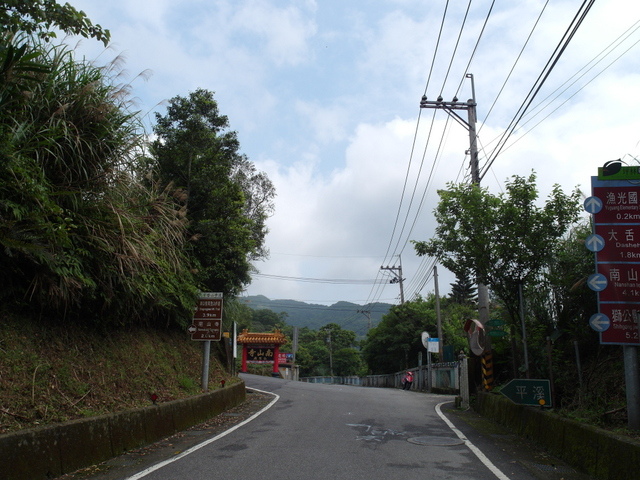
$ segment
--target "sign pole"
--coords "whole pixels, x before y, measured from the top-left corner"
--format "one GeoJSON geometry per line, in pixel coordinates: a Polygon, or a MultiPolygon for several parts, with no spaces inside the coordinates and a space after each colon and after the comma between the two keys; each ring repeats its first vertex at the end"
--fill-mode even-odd
{"type": "Polygon", "coordinates": [[[232,358],[233,356],[232,369],[232,375],[235,376],[236,374],[236,368],[237,368],[236,364],[238,355],[237,346],[237,322],[234,321],[233,324],[233,341],[232,339],[233,345],[233,351],[232,358]]]}
{"type": "Polygon", "coordinates": [[[427,391],[430,393],[432,389],[432,367],[431,356],[431,352],[427,351],[427,362],[428,366],[427,371],[428,378],[427,379],[427,391]]]}
{"type": "Polygon", "coordinates": [[[210,361],[210,351],[211,341],[203,341],[203,352],[202,373],[201,382],[202,390],[206,392],[208,389],[209,365],[210,361]]]}
{"type": "Polygon", "coordinates": [[[192,340],[203,341],[203,353],[201,385],[203,391],[208,391],[208,385],[211,341],[220,341],[222,337],[223,292],[201,292],[198,298],[195,311],[193,316],[192,323],[187,330],[190,335],[192,340]]]}
{"type": "Polygon", "coordinates": [[[628,428],[635,430],[640,430],[640,388],[637,347],[626,344],[623,348],[625,372],[626,393],[628,422],[628,428]]]}

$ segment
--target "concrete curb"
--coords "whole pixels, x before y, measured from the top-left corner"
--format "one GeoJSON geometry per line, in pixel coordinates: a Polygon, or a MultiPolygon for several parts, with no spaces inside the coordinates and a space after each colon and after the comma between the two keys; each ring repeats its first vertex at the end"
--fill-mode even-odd
{"type": "Polygon", "coordinates": [[[0,480],[34,480],[54,478],[107,460],[134,448],[144,446],[203,422],[245,401],[245,383],[241,382],[222,389],[192,397],[138,409],[73,421],[66,423],[0,435],[0,480]]]}
{"type": "Polygon", "coordinates": [[[598,428],[584,425],[541,409],[516,404],[501,395],[485,393],[478,393],[474,408],[478,413],[499,423],[515,433],[535,442],[544,448],[553,455],[563,460],[578,470],[603,480],[615,480],[636,478],[640,469],[640,442],[629,439],[598,428]]]}

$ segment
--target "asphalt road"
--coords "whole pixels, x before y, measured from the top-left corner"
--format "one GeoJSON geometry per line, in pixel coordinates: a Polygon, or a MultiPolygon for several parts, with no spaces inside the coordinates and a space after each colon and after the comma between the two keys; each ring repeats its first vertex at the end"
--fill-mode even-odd
{"type": "Polygon", "coordinates": [[[65,478],[101,480],[254,479],[365,479],[548,480],[582,480],[590,478],[578,474],[568,467],[471,412],[453,410],[453,397],[399,390],[302,383],[242,374],[248,388],[270,393],[249,394],[253,409],[226,414],[225,421],[197,427],[160,444],[65,478]]]}

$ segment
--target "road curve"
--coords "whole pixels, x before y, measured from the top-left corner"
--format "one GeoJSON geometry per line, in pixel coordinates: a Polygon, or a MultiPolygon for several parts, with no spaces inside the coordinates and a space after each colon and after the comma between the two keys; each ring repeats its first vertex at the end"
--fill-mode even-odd
{"type": "Polygon", "coordinates": [[[256,416],[232,431],[209,439],[176,457],[131,476],[129,480],[173,480],[178,479],[201,480],[214,478],[235,479],[244,478],[311,479],[378,479],[400,478],[404,479],[507,480],[532,480],[537,478],[507,455],[495,447],[486,453],[449,420],[441,410],[454,398],[394,389],[381,389],[293,382],[266,377],[243,375],[246,387],[272,393],[275,400],[256,416]]]}

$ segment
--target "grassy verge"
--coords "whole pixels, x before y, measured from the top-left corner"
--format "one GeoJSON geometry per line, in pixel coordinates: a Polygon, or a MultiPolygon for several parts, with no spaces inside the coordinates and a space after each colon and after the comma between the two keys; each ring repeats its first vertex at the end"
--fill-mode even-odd
{"type": "MultiPolygon", "coordinates": [[[[55,326],[4,316],[0,320],[0,434],[38,426],[150,405],[154,394],[159,402],[182,398],[200,393],[202,353],[201,342],[191,341],[185,332],[132,329],[99,333],[77,325],[55,326]]],[[[217,345],[213,342],[210,369],[209,389],[218,388],[222,380],[233,382],[216,358],[217,345]]]]}

